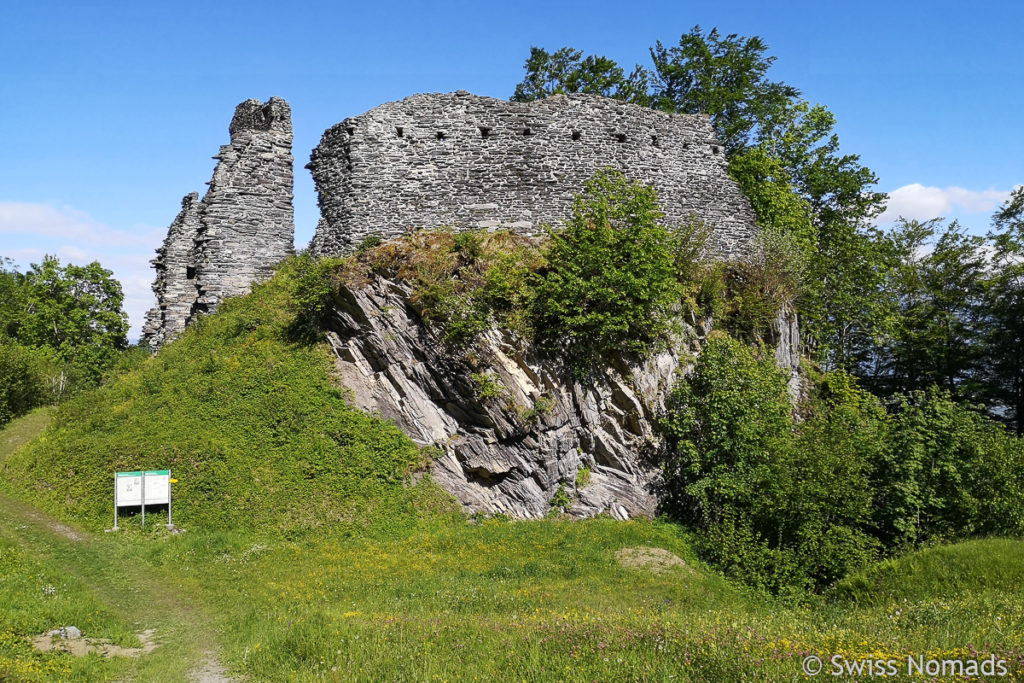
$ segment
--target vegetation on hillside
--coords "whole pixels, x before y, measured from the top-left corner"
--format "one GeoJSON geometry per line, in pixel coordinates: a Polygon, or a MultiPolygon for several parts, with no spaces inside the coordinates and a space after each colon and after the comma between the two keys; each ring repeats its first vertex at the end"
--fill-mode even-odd
{"type": "Polygon", "coordinates": [[[955,223],[903,221],[886,231],[874,226],[886,197],[873,189],[877,179],[855,154],[841,152],[833,115],[826,107],[805,101],[796,87],[770,78],[772,58],[764,39],[692,28],[672,47],[658,42],[650,49],[651,67],[637,66],[629,75],[612,60],[565,47],[553,52],[534,47],[525,64],[526,74],[512,98],[523,102],[563,92],[586,92],[613,97],[671,112],[707,114],[727,149],[730,172],[751,201],[759,221],[773,242],[785,239],[790,262],[803,275],[799,295],[792,300],[802,324],[802,353],[826,370],[844,370],[862,379],[866,388],[884,398],[939,385],[963,404],[983,403],[986,413],[1024,433],[1024,357],[1020,353],[1024,292],[1021,264],[1024,253],[1024,188],[1018,188],[993,217],[993,231],[985,238],[969,236],[955,223]]]}
{"type": "Polygon", "coordinates": [[[1024,535],[1024,441],[940,389],[903,395],[886,406],[848,375],[838,371],[818,378],[801,422],[795,422],[785,379],[770,356],[757,358],[751,349],[725,336],[715,335],[697,360],[692,376],[680,383],[671,397],[663,426],[670,443],[666,462],[667,510],[702,532],[697,542],[705,557],[746,583],[774,592],[824,588],[879,557],[896,555],[917,546],[985,535],[1024,535]]]}
{"type": "Polygon", "coordinates": [[[10,260],[0,257],[0,426],[37,406],[59,401],[76,391],[97,386],[105,373],[127,347],[128,321],[122,309],[123,295],[120,283],[96,261],[86,266],[63,265],[54,257],[46,256],[41,264],[32,264],[27,272],[21,273],[12,268],[10,260]]]}
{"type": "Polygon", "coordinates": [[[112,472],[170,468],[177,479],[174,521],[187,525],[290,529],[342,524],[362,525],[367,507],[386,509],[405,520],[398,512],[442,503],[428,482],[407,489],[405,476],[425,461],[416,446],[394,426],[353,409],[331,375],[331,360],[323,348],[291,341],[298,260],[284,264],[272,281],[255,287],[252,295],[226,301],[217,315],[202,318],[176,342],[93,391],[77,395],[60,406],[50,431],[0,465],[2,480],[24,487],[23,492],[65,517],[95,529],[109,523],[112,472]]]}

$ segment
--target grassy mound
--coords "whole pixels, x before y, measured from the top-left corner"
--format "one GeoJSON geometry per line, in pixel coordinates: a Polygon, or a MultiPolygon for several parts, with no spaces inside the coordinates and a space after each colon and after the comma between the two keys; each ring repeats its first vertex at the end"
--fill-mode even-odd
{"type": "Polygon", "coordinates": [[[861,605],[878,605],[890,602],[928,600],[942,598],[954,599],[966,595],[978,595],[987,591],[1003,594],[1017,594],[1024,585],[1024,540],[1005,539],[979,539],[951,545],[941,545],[875,564],[865,571],[846,578],[837,585],[833,592],[834,599],[861,605]]]}
{"type": "Polygon", "coordinates": [[[251,295],[225,301],[216,315],[202,318],[177,341],[94,392],[85,393],[60,408],[49,431],[0,463],[0,477],[25,497],[59,515],[93,529],[111,524],[113,472],[170,468],[179,482],[174,487],[174,522],[187,526],[296,529],[328,524],[409,518],[417,505],[437,505],[443,498],[429,482],[407,489],[402,480],[424,460],[417,447],[395,427],[354,410],[331,377],[331,360],[324,347],[295,342],[291,333],[296,314],[295,298],[302,258],[286,262],[272,280],[256,287],[251,295]]]}

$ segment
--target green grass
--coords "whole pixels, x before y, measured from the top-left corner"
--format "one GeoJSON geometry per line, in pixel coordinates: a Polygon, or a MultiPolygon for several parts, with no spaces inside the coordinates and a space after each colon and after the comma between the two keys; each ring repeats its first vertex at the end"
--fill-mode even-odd
{"type": "Polygon", "coordinates": [[[435,523],[412,531],[367,537],[325,532],[288,542],[239,531],[142,539],[135,560],[189,575],[198,600],[209,606],[223,639],[225,663],[254,680],[669,680],[722,681],[796,679],[804,655],[905,659],[911,655],[982,658],[992,653],[1010,661],[1019,675],[1024,641],[1024,594],[1019,583],[987,589],[987,555],[1001,547],[1010,555],[1024,560],[1024,542],[976,541],[963,555],[974,558],[974,567],[954,566],[949,570],[976,577],[948,595],[927,595],[868,605],[841,592],[798,606],[774,600],[732,584],[694,558],[688,535],[673,524],[597,519],[580,522],[553,520],[531,522],[435,523]],[[662,547],[684,558],[690,567],[661,573],[619,565],[615,551],[635,546],[662,547]]]}
{"type": "Polygon", "coordinates": [[[55,411],[32,412],[0,433],[0,679],[181,681],[211,654],[248,681],[327,680],[795,680],[804,656],[903,657],[914,654],[1005,657],[1020,674],[1024,641],[1024,542],[996,538],[923,550],[849,578],[827,594],[796,604],[766,597],[731,583],[696,559],[688,531],[664,522],[467,520],[428,478],[413,485],[407,476],[423,457],[394,427],[351,409],[332,380],[327,350],[293,340],[295,261],[250,297],[228,301],[220,314],[205,319],[162,353],[55,411]],[[177,476],[175,520],[187,533],[169,534],[156,513],[145,531],[130,517],[118,534],[93,533],[80,540],[64,538],[36,507],[95,533],[109,525],[113,471],[166,467],[177,476]],[[143,628],[157,628],[162,647],[136,661],[83,659],[31,652],[27,637],[72,622],[94,635],[124,641],[143,628]],[[663,573],[619,565],[616,551],[637,546],[664,548],[689,564],[663,573]]]}
{"type": "Polygon", "coordinates": [[[28,638],[62,626],[75,625],[90,637],[106,638],[125,646],[138,645],[127,623],[98,598],[84,583],[71,576],[59,566],[38,559],[11,539],[0,536],[0,602],[4,607],[0,612],[0,681],[9,677],[15,680],[105,680],[108,675],[124,669],[124,662],[103,660],[99,655],[77,658],[54,652],[43,653],[35,651],[28,638]]]}
{"type": "Polygon", "coordinates": [[[12,421],[0,431],[0,466],[4,463],[14,452],[36,437],[50,425],[54,410],[51,406],[37,409],[26,415],[12,421]]]}
{"type": "Polygon", "coordinates": [[[1013,539],[979,539],[952,545],[936,546],[876,564],[868,570],[843,579],[833,592],[834,598],[858,604],[875,605],[898,601],[922,600],[935,598],[954,599],[968,593],[992,592],[998,594],[1012,594],[1024,585],[1024,542],[1013,539]]]}
{"type": "Polygon", "coordinates": [[[292,340],[297,261],[291,261],[268,283],[256,287],[252,295],[226,301],[217,315],[206,317],[140,367],[120,375],[100,389],[80,395],[59,408],[49,432],[0,462],[0,481],[17,482],[13,487],[46,509],[95,531],[110,525],[113,472],[170,468],[175,478],[175,522],[189,528],[275,528],[283,532],[340,524],[361,525],[371,518],[379,525],[410,520],[417,506],[435,497],[428,482],[407,488],[404,478],[424,461],[416,446],[396,427],[355,410],[331,378],[331,357],[325,348],[292,340]]]}

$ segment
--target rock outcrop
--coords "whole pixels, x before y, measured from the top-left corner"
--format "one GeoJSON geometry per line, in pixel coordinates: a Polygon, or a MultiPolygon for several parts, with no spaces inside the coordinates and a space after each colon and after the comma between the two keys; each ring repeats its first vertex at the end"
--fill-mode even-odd
{"type": "Polygon", "coordinates": [[[552,499],[562,486],[572,501],[567,512],[578,517],[606,513],[621,519],[654,514],[660,477],[653,460],[660,443],[654,423],[684,358],[692,358],[699,335],[695,329],[675,347],[634,365],[607,369],[590,382],[574,381],[497,330],[486,333],[467,354],[452,353],[409,304],[410,289],[405,284],[374,276],[365,287],[342,287],[336,298],[329,334],[341,383],[352,390],[355,406],[393,420],[417,443],[437,446],[443,453],[432,464],[432,478],[457,498],[467,510],[530,518],[548,514],[552,499]]]}

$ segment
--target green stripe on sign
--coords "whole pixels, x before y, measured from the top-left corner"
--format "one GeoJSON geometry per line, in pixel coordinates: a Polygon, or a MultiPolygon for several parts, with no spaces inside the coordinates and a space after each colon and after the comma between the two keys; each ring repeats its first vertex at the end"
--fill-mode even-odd
{"type": "Polygon", "coordinates": [[[116,475],[118,477],[138,477],[142,476],[142,472],[117,472],[116,475]]]}
{"type": "Polygon", "coordinates": [[[145,474],[150,475],[167,475],[171,474],[169,470],[156,470],[154,471],[146,471],[145,474]]]}

